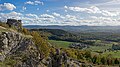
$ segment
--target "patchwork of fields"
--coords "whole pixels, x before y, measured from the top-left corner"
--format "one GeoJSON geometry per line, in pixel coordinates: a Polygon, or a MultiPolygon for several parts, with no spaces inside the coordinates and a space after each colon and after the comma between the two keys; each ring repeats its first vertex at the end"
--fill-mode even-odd
{"type": "MultiPolygon", "coordinates": [[[[114,51],[107,50],[107,49],[111,49],[112,48],[112,44],[116,42],[112,42],[109,44],[107,44],[103,46],[91,46],[88,48],[83,50],[87,50],[92,51],[93,54],[98,54],[104,56],[110,56],[114,58],[120,58],[120,50],[114,51]],[[102,53],[101,54],[101,52],[102,52],[102,53]]],[[[69,48],[69,45],[75,42],[60,41],[54,40],[49,40],[50,43],[56,47],[67,48],[69,48]]],[[[99,43],[98,41],[97,43],[99,43]]]]}

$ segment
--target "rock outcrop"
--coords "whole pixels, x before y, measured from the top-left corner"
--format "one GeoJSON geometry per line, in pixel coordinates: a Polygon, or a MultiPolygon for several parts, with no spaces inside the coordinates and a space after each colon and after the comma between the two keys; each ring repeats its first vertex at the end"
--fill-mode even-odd
{"type": "Polygon", "coordinates": [[[15,67],[37,67],[41,59],[40,53],[39,51],[33,42],[31,38],[29,38],[22,36],[22,34],[10,32],[2,32],[0,35],[0,61],[4,61],[6,57],[12,56],[11,57],[15,60],[19,60],[19,64],[18,62],[15,67]]]}
{"type": "Polygon", "coordinates": [[[87,66],[86,64],[82,62],[71,58],[67,56],[67,54],[59,49],[56,49],[55,53],[51,52],[50,51],[50,55],[46,60],[44,59],[43,58],[42,63],[46,65],[48,67],[92,67],[92,66],[88,64],[87,66]]]}
{"type": "Polygon", "coordinates": [[[5,23],[9,25],[9,27],[15,26],[14,27],[19,31],[23,30],[22,29],[22,24],[21,20],[11,19],[7,19],[7,23],[5,23]]]}
{"type": "Polygon", "coordinates": [[[68,57],[67,54],[59,49],[56,49],[55,53],[51,52],[49,56],[45,58],[42,58],[42,55],[39,50],[34,43],[31,38],[26,37],[21,34],[17,33],[9,32],[3,32],[1,33],[0,34],[0,61],[5,61],[7,57],[9,57],[16,61],[16,64],[13,66],[11,67],[80,67],[80,66],[85,64],[83,63],[81,63],[81,62],[68,57]]]}

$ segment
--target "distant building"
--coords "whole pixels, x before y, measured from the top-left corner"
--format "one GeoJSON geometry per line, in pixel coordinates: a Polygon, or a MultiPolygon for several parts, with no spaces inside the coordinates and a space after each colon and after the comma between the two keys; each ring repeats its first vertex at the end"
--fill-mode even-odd
{"type": "Polygon", "coordinates": [[[88,45],[81,43],[74,43],[69,46],[71,48],[80,49],[84,49],[90,47],[88,45]]]}
{"type": "Polygon", "coordinates": [[[117,45],[113,44],[112,47],[113,50],[120,50],[120,45],[118,43],[117,45]]]}
{"type": "Polygon", "coordinates": [[[7,23],[5,23],[9,25],[9,27],[10,27],[14,26],[18,31],[22,30],[22,24],[21,20],[11,19],[7,19],[7,23]]]}

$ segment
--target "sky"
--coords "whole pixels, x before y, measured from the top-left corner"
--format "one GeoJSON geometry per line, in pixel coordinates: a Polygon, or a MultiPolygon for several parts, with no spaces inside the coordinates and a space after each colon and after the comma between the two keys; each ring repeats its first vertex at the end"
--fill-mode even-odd
{"type": "Polygon", "coordinates": [[[119,26],[120,24],[120,0],[0,0],[0,21],[6,21],[8,19],[15,19],[22,20],[23,25],[66,25],[79,26],[83,25],[96,26],[119,26]]]}

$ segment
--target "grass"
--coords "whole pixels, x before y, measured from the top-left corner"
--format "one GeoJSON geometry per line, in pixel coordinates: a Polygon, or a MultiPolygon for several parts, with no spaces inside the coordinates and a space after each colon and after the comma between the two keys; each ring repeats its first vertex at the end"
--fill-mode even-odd
{"type": "Polygon", "coordinates": [[[62,41],[50,40],[48,41],[53,45],[57,47],[66,48],[68,48],[70,44],[74,43],[72,42],[62,41]]]}
{"type": "Polygon", "coordinates": [[[17,31],[11,28],[7,28],[2,26],[0,26],[0,32],[17,32],[17,31]]]}
{"type": "Polygon", "coordinates": [[[100,54],[96,52],[92,52],[93,57],[95,55],[108,56],[112,57],[113,58],[120,58],[120,50],[116,51],[107,51],[100,54]]]}
{"type": "Polygon", "coordinates": [[[112,47],[111,45],[106,45],[104,46],[91,46],[86,50],[97,51],[104,51],[112,47]]]}
{"type": "Polygon", "coordinates": [[[97,45],[101,45],[99,46],[91,46],[88,48],[87,49],[87,50],[96,51],[106,51],[107,49],[111,49],[113,44],[119,44],[116,42],[112,42],[100,41],[99,40],[94,43],[97,45]]]}
{"type": "Polygon", "coordinates": [[[116,51],[104,52],[103,55],[105,56],[109,56],[109,55],[114,58],[120,58],[120,50],[116,51]]]}
{"type": "Polygon", "coordinates": [[[4,32],[9,31],[9,30],[5,28],[0,26],[0,32],[4,32]]]}

